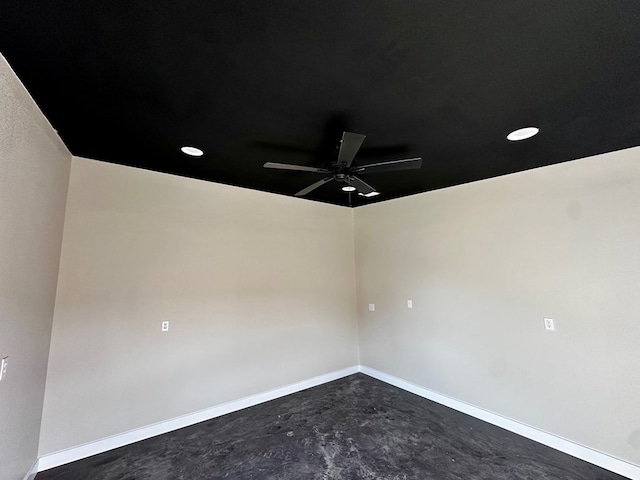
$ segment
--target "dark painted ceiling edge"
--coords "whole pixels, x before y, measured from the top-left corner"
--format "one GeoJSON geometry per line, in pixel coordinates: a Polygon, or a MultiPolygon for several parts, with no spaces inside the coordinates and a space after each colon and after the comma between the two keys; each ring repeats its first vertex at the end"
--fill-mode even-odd
{"type": "MultiPolygon", "coordinates": [[[[605,151],[584,157],[580,157],[567,160],[562,160],[546,165],[537,166],[500,175],[484,178],[442,187],[418,193],[373,201],[371,203],[350,207],[349,208],[367,207],[377,203],[386,203],[394,201],[413,198],[414,197],[451,189],[481,182],[490,181],[501,178],[521,174],[525,174],[532,171],[556,167],[565,164],[594,158],[595,157],[608,155],[635,149],[640,149],[640,145],[636,145],[616,150],[609,151],[605,151]]],[[[637,159],[640,165],[640,152],[637,159]]]]}
{"type": "Polygon", "coordinates": [[[159,174],[188,179],[215,185],[222,185],[239,189],[270,194],[293,199],[298,200],[310,201],[316,203],[340,207],[350,208],[354,208],[354,206],[347,206],[323,200],[318,200],[311,198],[299,197],[295,197],[291,195],[276,192],[255,188],[248,187],[220,181],[214,181],[193,176],[185,175],[180,175],[158,169],[128,165],[125,165],[121,163],[97,159],[79,155],[75,155],[71,152],[71,156],[78,159],[110,164],[125,168],[129,168],[159,174]]]}
{"type": "MultiPolygon", "coordinates": [[[[423,192],[389,198],[379,198],[384,196],[382,194],[365,204],[355,205],[343,205],[325,200],[317,200],[312,198],[300,197],[257,188],[250,188],[245,186],[186,175],[180,175],[162,170],[121,164],[121,163],[75,155],[70,153],[72,157],[84,160],[106,163],[123,167],[177,177],[185,178],[206,183],[222,185],[239,189],[259,192],[300,200],[352,209],[371,206],[375,204],[388,202],[405,199],[463,186],[475,183],[489,181],[500,178],[514,175],[523,174],[535,170],[550,168],[566,163],[575,162],[588,159],[633,149],[640,148],[640,145],[637,145],[617,150],[609,151],[605,151],[588,156],[559,161],[546,165],[538,166],[494,176],[442,187],[423,192]]],[[[63,146],[65,144],[60,140],[63,146]]]]}

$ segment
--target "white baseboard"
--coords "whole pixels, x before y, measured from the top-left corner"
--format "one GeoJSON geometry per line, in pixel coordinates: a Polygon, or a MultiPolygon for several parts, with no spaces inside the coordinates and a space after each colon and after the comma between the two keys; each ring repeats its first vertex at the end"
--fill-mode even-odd
{"type": "Polygon", "coordinates": [[[628,462],[524,424],[496,414],[425,388],[399,378],[365,366],[360,366],[360,372],[379,380],[474,417],[540,443],[610,471],[634,480],[640,480],[640,466],[628,462]]]}
{"type": "Polygon", "coordinates": [[[306,380],[172,419],[43,456],[38,459],[24,479],[33,480],[37,472],[46,470],[162,434],[297,392],[359,372],[423,397],[535,441],[633,480],[640,480],[640,466],[628,462],[532,427],[463,402],[396,377],[365,366],[354,366],[306,380]]]}
{"type": "Polygon", "coordinates": [[[354,366],[318,376],[279,388],[253,395],[203,410],[106,438],[46,455],[40,457],[37,467],[39,472],[65,464],[165,433],[201,422],[288,395],[344,377],[359,372],[359,366],[354,366]]]}
{"type": "Polygon", "coordinates": [[[24,480],[34,480],[39,470],[39,461],[37,458],[36,460],[30,469],[27,473],[24,478],[24,480]]]}

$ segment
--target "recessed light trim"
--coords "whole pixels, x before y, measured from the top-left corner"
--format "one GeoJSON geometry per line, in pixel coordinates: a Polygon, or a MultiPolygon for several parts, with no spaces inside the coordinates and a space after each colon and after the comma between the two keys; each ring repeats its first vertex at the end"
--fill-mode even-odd
{"type": "Polygon", "coordinates": [[[204,153],[202,150],[196,147],[190,146],[183,146],[182,148],[181,146],[181,151],[185,154],[190,156],[194,156],[198,157],[203,155],[204,153]]]}
{"type": "Polygon", "coordinates": [[[516,130],[510,133],[506,138],[510,141],[519,141],[527,139],[532,137],[539,133],[539,128],[535,127],[525,127],[516,130]]]}
{"type": "Polygon", "coordinates": [[[349,185],[342,187],[342,191],[347,192],[352,192],[356,190],[357,189],[353,186],[349,185]]]}
{"type": "Polygon", "coordinates": [[[374,197],[380,194],[380,192],[374,191],[366,194],[362,193],[357,194],[359,195],[368,198],[374,197]]]}

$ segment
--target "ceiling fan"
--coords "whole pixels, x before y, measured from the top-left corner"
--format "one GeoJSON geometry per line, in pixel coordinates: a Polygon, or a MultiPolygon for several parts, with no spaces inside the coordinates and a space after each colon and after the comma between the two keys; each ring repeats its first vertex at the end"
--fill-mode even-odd
{"type": "Polygon", "coordinates": [[[328,176],[312,184],[296,193],[295,196],[302,197],[332,180],[345,184],[342,190],[348,192],[356,191],[363,196],[373,196],[376,192],[375,188],[359,178],[357,174],[418,169],[422,167],[422,158],[418,157],[360,165],[354,160],[366,137],[365,135],[344,131],[340,142],[336,145],[337,155],[336,159],[329,162],[328,168],[321,168],[290,164],[269,162],[264,164],[263,168],[298,171],[324,174],[328,176]]]}

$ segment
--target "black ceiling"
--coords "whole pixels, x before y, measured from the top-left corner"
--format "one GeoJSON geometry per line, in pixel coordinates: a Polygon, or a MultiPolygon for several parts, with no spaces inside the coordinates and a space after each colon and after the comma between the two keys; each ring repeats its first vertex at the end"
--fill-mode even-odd
{"type": "MultiPolygon", "coordinates": [[[[178,1],[134,0],[0,0],[0,49],[74,155],[290,195],[321,178],[320,174],[262,169],[265,161],[323,166],[327,141],[338,143],[342,129],[367,135],[358,164],[415,156],[424,157],[421,170],[363,175],[382,194],[372,200],[354,196],[351,203],[356,206],[624,148],[640,144],[640,1],[589,0],[419,1],[182,0],[178,1]],[[504,139],[511,130],[531,125],[541,128],[540,135],[517,144],[504,139]],[[206,152],[203,158],[190,158],[178,151],[182,145],[196,145],[206,152]]],[[[350,199],[334,181],[310,193],[310,199],[346,205],[350,199]]]]}

